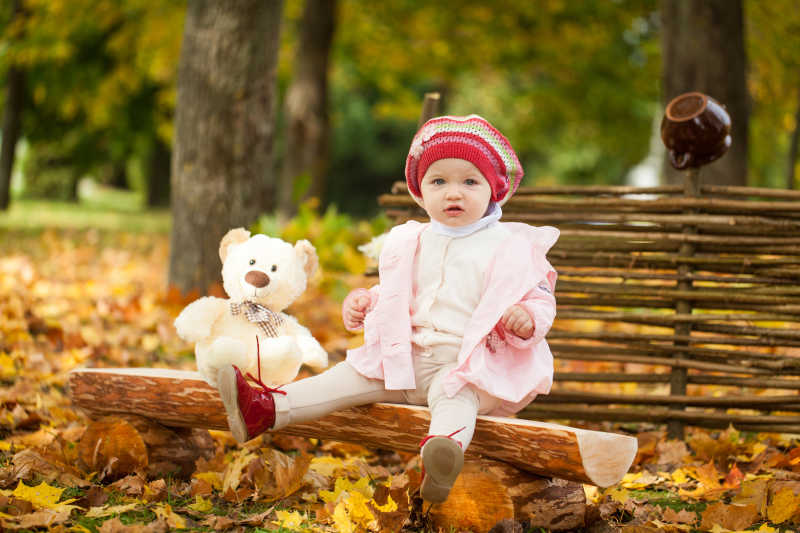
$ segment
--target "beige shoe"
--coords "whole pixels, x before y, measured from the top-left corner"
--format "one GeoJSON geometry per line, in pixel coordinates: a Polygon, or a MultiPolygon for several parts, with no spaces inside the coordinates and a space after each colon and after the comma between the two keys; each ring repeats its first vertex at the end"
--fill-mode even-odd
{"type": "Polygon", "coordinates": [[[424,443],[421,450],[421,455],[423,466],[423,477],[420,489],[421,498],[431,503],[441,503],[446,500],[453,485],[463,466],[464,456],[463,450],[458,442],[446,436],[430,436],[424,443]]]}

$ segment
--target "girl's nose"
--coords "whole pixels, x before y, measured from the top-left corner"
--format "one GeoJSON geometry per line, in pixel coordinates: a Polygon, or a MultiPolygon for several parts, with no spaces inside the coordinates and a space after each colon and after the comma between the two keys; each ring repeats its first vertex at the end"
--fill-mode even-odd
{"type": "Polygon", "coordinates": [[[449,186],[446,192],[446,197],[449,198],[457,198],[461,197],[462,192],[460,187],[456,186],[449,186]]]}

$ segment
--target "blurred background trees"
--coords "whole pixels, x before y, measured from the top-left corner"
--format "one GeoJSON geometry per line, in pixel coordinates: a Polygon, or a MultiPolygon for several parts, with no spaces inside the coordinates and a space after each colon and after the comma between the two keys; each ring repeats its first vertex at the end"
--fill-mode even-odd
{"type": "MultiPolygon", "coordinates": [[[[182,145],[233,159],[206,178],[223,182],[240,172],[241,158],[249,159],[249,179],[258,182],[244,195],[264,212],[295,213],[301,200],[316,196],[320,210],[334,204],[340,212],[363,217],[377,211],[375,198],[402,177],[405,157],[425,91],[440,91],[447,114],[480,113],[498,125],[513,142],[526,169],[527,185],[653,183],[664,180],[657,129],[665,101],[676,93],[693,89],[705,91],[729,106],[736,132],[732,151],[706,171],[713,181],[771,187],[795,187],[800,103],[800,17],[795,0],[614,0],[561,1],[395,0],[368,3],[354,0],[285,0],[285,5],[268,4],[272,35],[252,35],[240,45],[262,47],[266,38],[279,38],[276,87],[257,86],[267,100],[274,96],[274,113],[250,116],[275,134],[270,142],[243,142],[241,152],[231,151],[205,127],[222,127],[233,139],[247,131],[244,115],[211,113],[206,124],[176,132],[177,91],[187,6],[184,0],[16,0],[0,4],[0,104],[3,113],[3,148],[0,154],[0,208],[10,180],[12,200],[40,197],[75,201],[89,185],[129,190],[139,207],[168,205],[171,185],[182,179],[169,169],[182,145]]],[[[206,49],[207,66],[236,75],[219,55],[227,48],[206,49]]],[[[230,81],[242,91],[228,94],[233,106],[261,77],[230,81]]],[[[192,218],[180,214],[184,188],[172,206],[178,225],[192,218]]],[[[231,17],[245,7],[244,1],[224,4],[231,17]]],[[[189,102],[190,110],[199,122],[203,107],[189,102]]],[[[201,44],[210,29],[201,28],[192,38],[201,44]]]]}

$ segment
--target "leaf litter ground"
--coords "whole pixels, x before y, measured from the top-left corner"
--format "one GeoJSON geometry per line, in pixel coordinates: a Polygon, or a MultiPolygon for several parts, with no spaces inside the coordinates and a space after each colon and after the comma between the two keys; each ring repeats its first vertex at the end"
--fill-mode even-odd
{"type": "MultiPolygon", "coordinates": [[[[194,369],[191,347],[177,338],[171,321],[188,301],[165,287],[169,243],[165,235],[50,230],[41,232],[3,232],[0,247],[0,523],[4,530],[139,532],[178,530],[317,531],[450,531],[448,524],[436,522],[435,513],[424,513],[418,496],[419,470],[416,456],[336,442],[268,435],[238,446],[228,433],[152,428],[144,421],[119,416],[93,422],[71,407],[66,390],[67,372],[79,366],[142,366],[194,369]]],[[[588,487],[587,531],[794,531],[800,520],[800,448],[793,435],[741,433],[732,428],[724,431],[690,430],[686,441],[667,440],[658,428],[638,427],[640,450],[632,470],[619,485],[606,489],[588,487]]],[[[311,330],[336,361],[358,340],[345,333],[339,317],[340,302],[319,289],[325,283],[313,285],[290,311],[311,330]]],[[[342,275],[338,281],[354,286],[370,281],[342,275]]]]}

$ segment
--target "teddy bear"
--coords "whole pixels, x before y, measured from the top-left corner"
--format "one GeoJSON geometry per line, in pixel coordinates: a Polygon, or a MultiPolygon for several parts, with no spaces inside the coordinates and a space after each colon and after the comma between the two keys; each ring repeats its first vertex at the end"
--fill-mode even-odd
{"type": "Polygon", "coordinates": [[[184,340],[195,343],[195,352],[198,371],[210,385],[217,386],[216,374],[224,365],[233,364],[245,374],[258,375],[257,379],[272,387],[290,382],[295,378],[302,363],[321,370],[328,365],[328,355],[307,329],[299,324],[297,320],[283,311],[305,291],[308,279],[316,272],[318,260],[314,247],[306,240],[300,240],[294,246],[280,239],[260,234],[252,235],[241,227],[229,231],[221,240],[219,252],[222,263],[223,287],[229,298],[202,297],[185,307],[174,322],[178,335],[184,340]]]}

